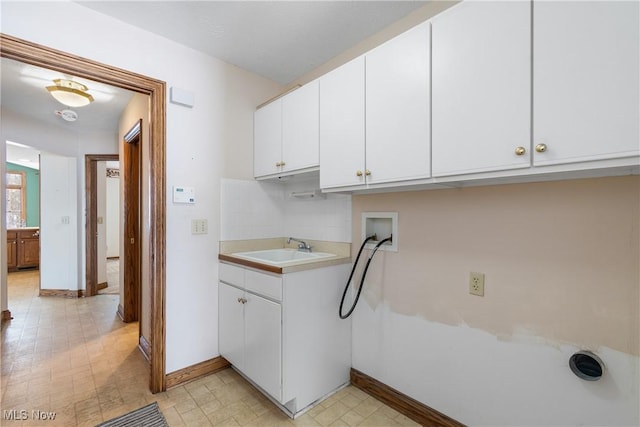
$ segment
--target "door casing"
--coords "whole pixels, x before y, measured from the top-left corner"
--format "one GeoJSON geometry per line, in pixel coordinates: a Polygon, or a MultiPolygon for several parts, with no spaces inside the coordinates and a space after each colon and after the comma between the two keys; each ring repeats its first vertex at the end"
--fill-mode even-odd
{"type": "Polygon", "coordinates": [[[148,95],[150,99],[149,154],[149,174],[143,178],[149,180],[149,253],[142,254],[149,259],[149,282],[151,304],[150,315],[150,340],[149,344],[150,372],[150,390],[154,393],[166,390],[165,355],[165,333],[166,252],[165,248],[166,236],[165,214],[166,210],[165,192],[166,184],[165,159],[166,141],[166,83],[152,78],[74,55],[4,34],[0,34],[0,56],[36,66],[58,71],[148,95]]]}

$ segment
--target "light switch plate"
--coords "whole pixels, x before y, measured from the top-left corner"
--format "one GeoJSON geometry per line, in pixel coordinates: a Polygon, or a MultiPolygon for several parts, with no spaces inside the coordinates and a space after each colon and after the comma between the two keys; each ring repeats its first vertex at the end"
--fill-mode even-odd
{"type": "Polygon", "coordinates": [[[191,222],[191,233],[194,234],[207,234],[208,232],[208,223],[207,219],[192,219],[191,222]]]}

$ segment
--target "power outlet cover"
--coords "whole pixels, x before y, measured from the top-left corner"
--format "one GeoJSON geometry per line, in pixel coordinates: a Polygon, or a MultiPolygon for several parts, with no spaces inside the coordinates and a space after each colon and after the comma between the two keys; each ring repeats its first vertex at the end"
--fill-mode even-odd
{"type": "Polygon", "coordinates": [[[484,296],[484,282],[485,278],[483,273],[471,272],[469,280],[469,293],[473,295],[480,296],[484,296]]]}

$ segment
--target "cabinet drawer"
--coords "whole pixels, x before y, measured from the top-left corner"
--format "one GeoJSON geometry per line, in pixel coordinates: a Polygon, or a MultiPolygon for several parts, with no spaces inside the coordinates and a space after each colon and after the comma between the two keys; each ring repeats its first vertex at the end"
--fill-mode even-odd
{"type": "Polygon", "coordinates": [[[219,280],[226,283],[231,284],[244,288],[245,280],[245,269],[228,264],[223,263],[219,263],[219,280]]]}
{"type": "Polygon", "coordinates": [[[282,279],[281,277],[264,274],[249,270],[246,270],[245,281],[245,289],[257,294],[280,301],[282,300],[282,279]]]}
{"type": "Polygon", "coordinates": [[[21,239],[38,239],[39,237],[39,230],[20,230],[22,231],[18,231],[18,238],[21,239]]]}
{"type": "Polygon", "coordinates": [[[17,239],[17,232],[12,230],[8,230],[7,233],[7,240],[17,239]]]}

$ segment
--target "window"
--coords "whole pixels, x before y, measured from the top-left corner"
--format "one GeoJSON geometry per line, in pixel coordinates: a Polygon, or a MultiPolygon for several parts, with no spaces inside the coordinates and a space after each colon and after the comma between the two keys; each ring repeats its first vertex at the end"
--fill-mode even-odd
{"type": "Polygon", "coordinates": [[[25,187],[26,187],[25,173],[18,171],[7,171],[6,176],[6,221],[8,229],[20,227],[26,225],[26,211],[25,207],[26,193],[25,187]]]}

